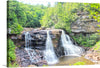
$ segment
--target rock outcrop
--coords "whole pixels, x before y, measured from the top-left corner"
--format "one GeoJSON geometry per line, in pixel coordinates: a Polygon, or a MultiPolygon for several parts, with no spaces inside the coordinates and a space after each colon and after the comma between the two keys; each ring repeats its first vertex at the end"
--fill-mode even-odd
{"type": "Polygon", "coordinates": [[[90,50],[86,52],[85,58],[86,58],[96,63],[96,64],[100,64],[99,61],[100,63],[100,41],[98,42],[97,42],[95,46],[94,46],[90,49],[88,49],[90,50]]]}
{"type": "MultiPolygon", "coordinates": [[[[28,31],[30,34],[31,35],[31,46],[33,46],[35,49],[39,49],[42,50],[45,49],[45,42],[46,42],[46,38],[47,38],[47,30],[49,30],[50,31],[50,35],[51,35],[52,40],[55,40],[55,42],[53,42],[54,43],[54,47],[57,47],[58,44],[58,41],[57,40],[59,40],[61,34],[61,29],[46,29],[46,30],[41,30],[41,29],[33,29],[34,30],[28,31]],[[58,39],[56,40],[56,39],[58,39]]],[[[25,41],[25,34],[27,31],[22,33],[22,37],[21,38],[22,40],[25,41]]]]}
{"type": "Polygon", "coordinates": [[[71,31],[74,33],[94,33],[98,31],[96,30],[100,30],[100,28],[96,25],[100,25],[100,22],[97,22],[94,18],[93,20],[92,15],[90,19],[89,16],[88,12],[79,12],[77,13],[78,17],[78,18],[75,23],[74,21],[71,25],[71,31]]]}

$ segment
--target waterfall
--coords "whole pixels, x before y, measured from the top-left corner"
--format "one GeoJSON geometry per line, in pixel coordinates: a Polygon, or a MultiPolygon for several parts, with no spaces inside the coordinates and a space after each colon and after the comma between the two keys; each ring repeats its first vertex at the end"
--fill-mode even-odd
{"type": "Polygon", "coordinates": [[[47,33],[47,37],[46,44],[46,48],[44,52],[44,58],[47,62],[49,64],[54,64],[58,62],[58,59],[54,51],[53,44],[48,30],[47,33]]]}
{"type": "MultiPolygon", "coordinates": [[[[29,46],[31,46],[31,40],[32,38],[29,32],[26,32],[25,35],[25,49],[27,52],[30,58],[30,61],[33,63],[37,63],[42,60],[44,60],[42,59],[46,60],[49,65],[51,64],[55,64],[59,62],[58,58],[55,53],[53,45],[52,40],[50,36],[50,32],[49,34],[50,31],[47,31],[47,35],[46,44],[45,43],[46,47],[45,50],[43,52],[44,55],[43,56],[45,57],[41,58],[39,57],[41,56],[37,51],[36,53],[35,49],[33,49],[29,46]]],[[[80,47],[76,45],[74,45],[69,36],[67,34],[66,35],[64,31],[62,31],[61,39],[62,47],[64,48],[64,52],[65,56],[73,55],[76,56],[80,56],[83,52],[84,50],[80,47]]]]}
{"type": "Polygon", "coordinates": [[[40,58],[37,59],[38,55],[37,57],[37,54],[33,48],[32,50],[30,46],[31,42],[31,37],[28,31],[27,33],[26,31],[25,36],[25,49],[27,52],[30,58],[30,60],[32,63],[36,63],[42,59],[40,58]]]}
{"type": "Polygon", "coordinates": [[[64,48],[64,52],[65,56],[72,55],[76,56],[80,56],[84,51],[81,47],[74,45],[70,39],[70,37],[66,34],[65,33],[62,29],[61,41],[62,45],[64,48]]]}
{"type": "Polygon", "coordinates": [[[29,33],[30,32],[26,32],[25,35],[25,48],[27,51],[30,47],[29,48],[31,41],[31,37],[29,33]]]}

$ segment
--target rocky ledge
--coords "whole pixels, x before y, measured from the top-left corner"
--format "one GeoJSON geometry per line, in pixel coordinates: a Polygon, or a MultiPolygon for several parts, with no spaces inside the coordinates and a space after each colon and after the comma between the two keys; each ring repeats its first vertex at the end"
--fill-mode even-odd
{"type": "Polygon", "coordinates": [[[39,61],[37,62],[32,62],[31,63],[30,58],[26,50],[25,49],[17,48],[16,49],[16,60],[20,67],[33,67],[33,65],[36,66],[40,66],[47,65],[47,63],[43,58],[43,52],[39,50],[35,50],[36,53],[40,53],[36,55],[36,58],[34,55],[35,60],[37,60],[39,61]],[[42,59],[40,60],[37,59],[42,59]],[[40,56],[40,54],[41,54],[41,55],[40,56]]]}
{"type": "MultiPolygon", "coordinates": [[[[38,29],[34,29],[30,31],[27,31],[30,33],[31,37],[31,43],[30,44],[32,47],[33,48],[41,50],[44,50],[45,48],[45,44],[47,36],[47,31],[49,30],[50,31],[50,35],[53,41],[54,39],[56,42],[57,43],[53,42],[55,47],[58,45],[58,41],[55,40],[58,39],[59,41],[62,30],[60,29],[49,29],[49,28],[44,30],[38,29]]],[[[24,42],[25,40],[25,33],[27,32],[24,31],[21,36],[21,38],[24,42]]]]}
{"type": "Polygon", "coordinates": [[[76,21],[71,24],[71,31],[74,33],[93,33],[98,32],[95,30],[100,30],[100,28],[96,25],[100,25],[100,22],[98,22],[94,19],[92,17],[94,16],[91,16],[91,18],[89,18],[89,14],[86,12],[78,12],[77,16],[78,14],[78,19],[76,21]]]}

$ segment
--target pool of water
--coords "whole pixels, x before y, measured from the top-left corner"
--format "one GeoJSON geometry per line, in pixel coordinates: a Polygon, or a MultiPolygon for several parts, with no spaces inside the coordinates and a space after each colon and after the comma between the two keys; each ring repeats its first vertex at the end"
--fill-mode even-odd
{"type": "Polygon", "coordinates": [[[93,62],[89,60],[84,58],[85,57],[73,56],[63,56],[59,58],[59,62],[58,63],[53,65],[54,66],[67,66],[72,65],[77,62],[84,62],[86,66],[87,65],[93,65],[94,63],[93,62]]]}

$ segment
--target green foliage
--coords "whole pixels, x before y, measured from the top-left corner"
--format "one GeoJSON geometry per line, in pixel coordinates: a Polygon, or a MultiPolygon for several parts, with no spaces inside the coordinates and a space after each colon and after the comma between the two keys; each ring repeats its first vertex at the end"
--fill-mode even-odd
{"type": "Polygon", "coordinates": [[[87,35],[85,36],[81,34],[74,36],[73,37],[73,38],[77,43],[86,47],[91,47],[95,45],[96,41],[100,40],[100,36],[97,34],[87,35]]]}
{"type": "Polygon", "coordinates": [[[10,39],[8,39],[7,42],[7,61],[8,65],[7,66],[15,66],[17,64],[15,63],[12,65],[11,62],[14,62],[16,60],[15,47],[15,46],[12,40],[10,39]]]}
{"type": "Polygon", "coordinates": [[[100,42],[99,40],[93,48],[95,50],[100,50],[100,42]]]}
{"type": "Polygon", "coordinates": [[[100,22],[100,4],[98,3],[85,3],[84,6],[85,4],[84,11],[88,11],[89,13],[90,18],[94,18],[97,22],[100,22]],[[85,8],[86,7],[88,8],[85,8]]]}
{"type": "Polygon", "coordinates": [[[79,62],[81,61],[77,62],[73,64],[69,64],[70,66],[73,65],[86,65],[86,63],[84,62],[79,62]]]}
{"type": "MultiPolygon", "coordinates": [[[[97,30],[97,31],[100,36],[100,30],[97,30]]],[[[100,25],[96,25],[99,27],[100,29],[100,25]]]]}
{"type": "Polygon", "coordinates": [[[15,50],[15,46],[12,40],[10,39],[8,39],[7,42],[7,48],[8,52],[7,50],[8,54],[7,52],[8,56],[8,61],[14,61],[16,59],[15,50]]]}
{"type": "Polygon", "coordinates": [[[11,33],[17,34],[21,34],[20,33],[23,29],[23,28],[20,24],[16,23],[14,23],[11,27],[10,25],[11,29],[11,33]]]}
{"type": "Polygon", "coordinates": [[[22,2],[14,1],[11,0],[7,2],[7,12],[8,10],[7,14],[7,18],[8,28],[13,27],[12,25],[14,25],[14,23],[18,23],[20,25],[24,27],[40,27],[41,25],[39,21],[44,14],[44,11],[46,7],[42,5],[31,5],[20,3],[22,2]]]}
{"type": "Polygon", "coordinates": [[[8,67],[19,67],[19,66],[16,62],[12,64],[11,62],[7,64],[10,66],[8,67]]]}
{"type": "Polygon", "coordinates": [[[77,62],[72,65],[85,65],[87,63],[83,62],[77,62]]]}
{"type": "Polygon", "coordinates": [[[77,11],[78,7],[79,4],[77,3],[66,3],[58,2],[56,6],[55,4],[55,7],[51,7],[47,8],[47,9],[44,16],[43,15],[42,20],[40,20],[41,25],[44,27],[49,27],[62,28],[68,31],[69,32],[71,32],[70,25],[70,24],[76,20],[77,18],[77,16],[75,12],[77,11]]]}

